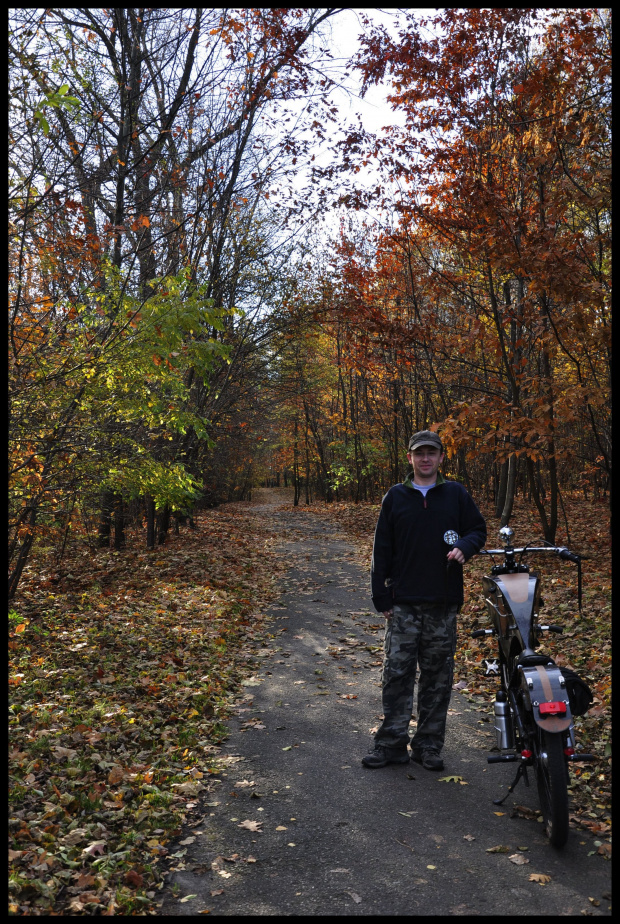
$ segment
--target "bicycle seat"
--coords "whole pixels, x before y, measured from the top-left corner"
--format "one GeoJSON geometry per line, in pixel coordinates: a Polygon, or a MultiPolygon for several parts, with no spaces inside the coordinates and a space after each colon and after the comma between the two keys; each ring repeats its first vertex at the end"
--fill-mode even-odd
{"type": "Polygon", "coordinates": [[[517,660],[517,664],[523,667],[546,666],[554,666],[554,661],[549,656],[532,653],[523,652],[517,660]]]}

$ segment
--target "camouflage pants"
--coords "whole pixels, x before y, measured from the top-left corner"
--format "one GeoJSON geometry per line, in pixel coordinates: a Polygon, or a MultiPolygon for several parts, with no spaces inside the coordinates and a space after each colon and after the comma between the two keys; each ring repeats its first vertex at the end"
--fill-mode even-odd
{"type": "Polygon", "coordinates": [[[446,719],[452,688],[458,605],[438,603],[418,605],[395,605],[392,618],[387,621],[384,646],[384,660],[382,680],[382,695],[384,719],[375,736],[375,744],[390,747],[406,747],[408,740],[408,726],[412,716],[414,687],[418,664],[419,670],[417,728],[411,742],[412,748],[419,751],[431,747],[440,751],[444,744],[446,719]]]}

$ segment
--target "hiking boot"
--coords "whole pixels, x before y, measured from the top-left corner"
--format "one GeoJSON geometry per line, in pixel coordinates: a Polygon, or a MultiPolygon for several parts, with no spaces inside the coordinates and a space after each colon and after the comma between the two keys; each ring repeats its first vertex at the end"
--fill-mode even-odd
{"type": "Polygon", "coordinates": [[[412,751],[411,755],[411,759],[416,762],[421,764],[427,770],[439,771],[444,769],[444,764],[442,759],[436,749],[429,748],[422,751],[412,751]]]}
{"type": "Polygon", "coordinates": [[[362,758],[362,764],[367,767],[372,768],[379,768],[391,763],[402,764],[409,762],[409,756],[406,747],[400,748],[393,748],[377,745],[369,754],[362,758]]]}

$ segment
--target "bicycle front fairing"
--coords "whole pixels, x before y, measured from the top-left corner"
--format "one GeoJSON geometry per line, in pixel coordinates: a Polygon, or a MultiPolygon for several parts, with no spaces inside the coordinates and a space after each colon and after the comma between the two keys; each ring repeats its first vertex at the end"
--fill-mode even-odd
{"type": "Polygon", "coordinates": [[[535,572],[530,573],[522,566],[517,566],[520,570],[516,573],[501,573],[499,568],[494,568],[491,576],[483,576],[483,587],[487,597],[486,601],[496,628],[503,654],[508,664],[516,646],[511,643],[516,630],[520,636],[518,650],[536,647],[537,641],[534,635],[533,622],[534,609],[539,602],[539,576],[535,572]]]}

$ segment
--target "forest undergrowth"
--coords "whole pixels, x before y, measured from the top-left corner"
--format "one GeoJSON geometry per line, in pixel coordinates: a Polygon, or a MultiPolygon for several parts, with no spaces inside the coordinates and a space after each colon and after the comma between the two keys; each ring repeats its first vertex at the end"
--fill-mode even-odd
{"type": "MultiPolygon", "coordinates": [[[[168,864],[182,862],[184,825],[201,816],[201,793],[210,790],[227,765],[220,746],[227,736],[226,719],[242,697],[250,703],[255,650],[270,635],[265,609],[278,596],[278,582],[288,566],[276,548],[278,540],[250,504],[235,503],[202,513],[195,530],[183,531],[153,551],[138,549],[143,537],[129,534],[126,551],[73,549],[59,567],[41,551],[33,557],[9,615],[10,914],[154,914],[168,864]]],[[[588,715],[576,720],[578,740],[599,758],[596,763],[571,768],[572,822],[596,834],[595,847],[604,857],[610,857],[610,658],[610,551],[606,507],[576,501],[567,504],[573,549],[585,553],[583,613],[578,612],[574,566],[545,561],[545,615],[565,624],[565,633],[544,643],[558,664],[573,667],[589,682],[596,700],[588,715]]],[[[482,708],[493,699],[496,681],[485,677],[482,659],[494,657],[490,641],[471,641],[468,630],[485,624],[479,579],[486,563],[478,558],[467,566],[467,595],[461,618],[455,684],[460,694],[482,708]]],[[[307,511],[328,517],[358,545],[361,565],[369,565],[377,505],[319,504],[288,508],[293,515],[307,511]]],[[[517,504],[512,523],[519,540],[535,540],[540,533],[532,511],[517,504]]],[[[498,524],[488,516],[491,544],[498,524]]]]}

